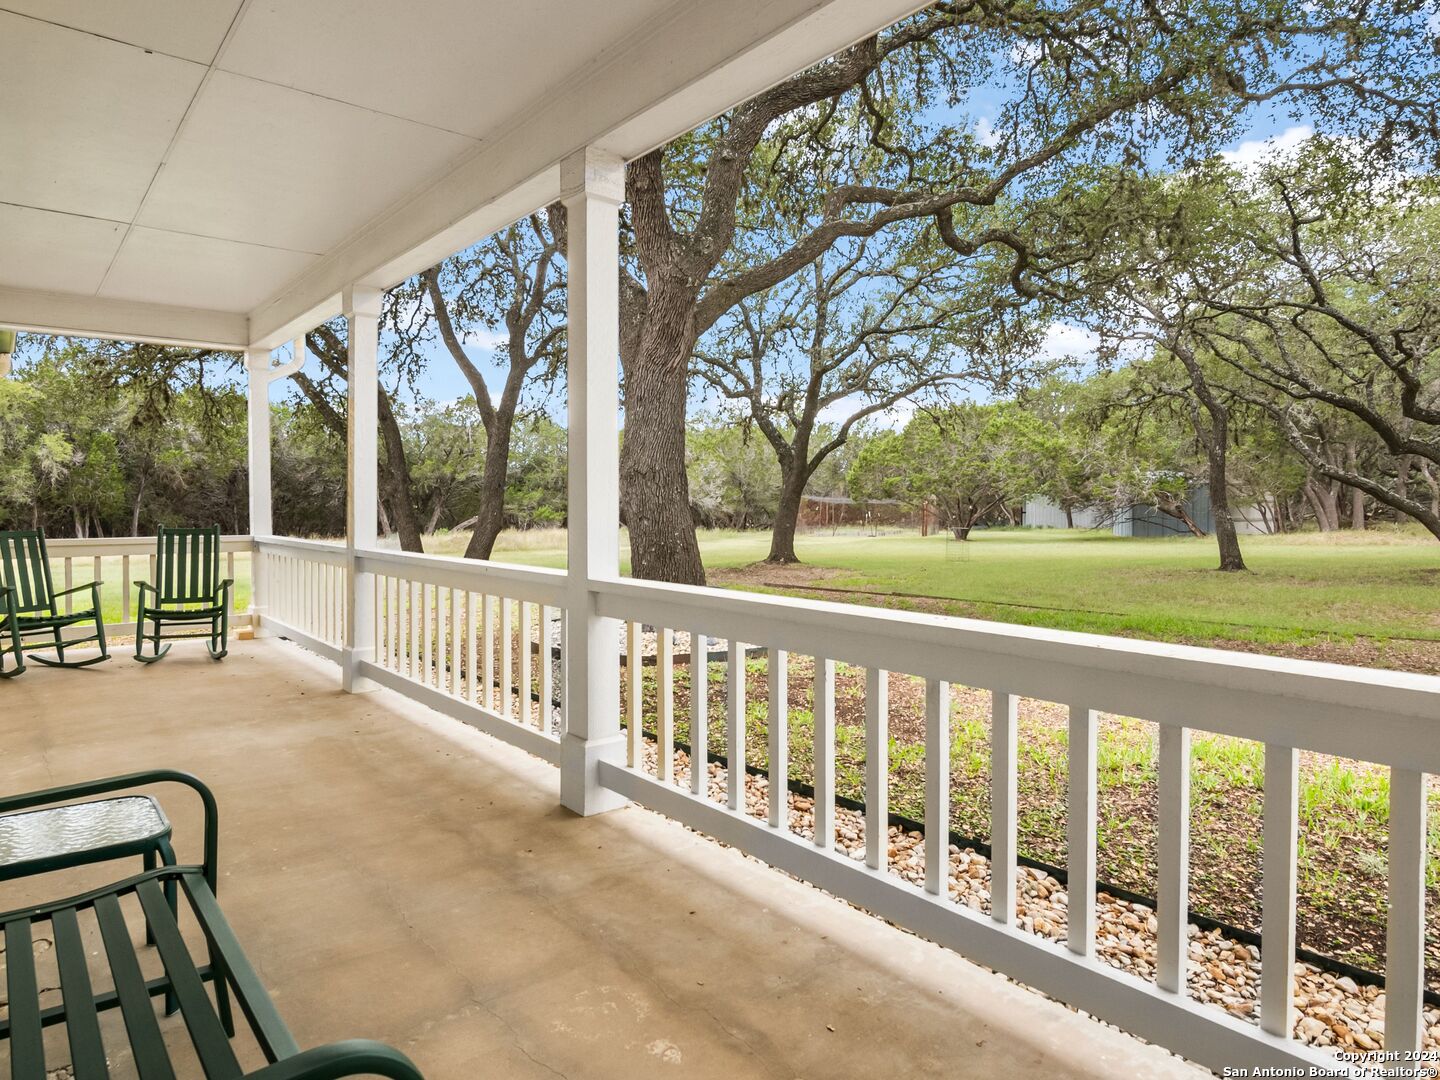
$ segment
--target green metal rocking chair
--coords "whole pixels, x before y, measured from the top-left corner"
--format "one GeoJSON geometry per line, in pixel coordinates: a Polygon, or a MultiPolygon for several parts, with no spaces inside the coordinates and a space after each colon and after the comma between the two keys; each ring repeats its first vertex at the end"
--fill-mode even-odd
{"type": "Polygon", "coordinates": [[[228,653],[228,619],[233,579],[220,579],[220,526],[209,528],[168,528],[163,526],[158,529],[155,573],[158,583],[135,582],[139,591],[135,659],[145,663],[155,663],[169,652],[172,645],[160,643],[182,638],[204,638],[212,659],[222,660],[228,653]],[[166,626],[194,627],[208,623],[208,630],[166,633],[166,626]],[[145,655],[145,643],[150,642],[152,655],[145,655]]]}
{"type": "Polygon", "coordinates": [[[11,678],[24,672],[27,652],[38,663],[54,667],[73,668],[87,667],[109,659],[100,600],[100,582],[93,582],[55,592],[43,529],[30,531],[0,531],[0,678],[11,678]],[[89,608],[62,613],[58,599],[89,590],[92,599],[89,608]],[[66,650],[93,642],[98,643],[100,655],[79,660],[66,660],[66,650]],[[63,634],[68,627],[89,622],[95,627],[92,634],[67,639],[63,634]],[[34,654],[36,649],[55,650],[54,658],[34,654]],[[6,655],[14,656],[14,665],[7,671],[6,655]]]}

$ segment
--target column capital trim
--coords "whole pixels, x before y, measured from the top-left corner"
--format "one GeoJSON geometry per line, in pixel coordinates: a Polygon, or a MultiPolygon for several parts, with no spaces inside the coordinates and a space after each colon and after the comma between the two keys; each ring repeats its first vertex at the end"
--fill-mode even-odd
{"type": "Polygon", "coordinates": [[[560,162],[560,199],[565,202],[584,196],[601,199],[617,204],[624,202],[625,186],[625,161],[617,155],[592,146],[588,146],[569,155],[560,162]]]}
{"type": "Polygon", "coordinates": [[[383,298],[383,290],[370,286],[356,284],[347,286],[342,291],[342,313],[345,317],[358,316],[379,317],[383,298]]]}

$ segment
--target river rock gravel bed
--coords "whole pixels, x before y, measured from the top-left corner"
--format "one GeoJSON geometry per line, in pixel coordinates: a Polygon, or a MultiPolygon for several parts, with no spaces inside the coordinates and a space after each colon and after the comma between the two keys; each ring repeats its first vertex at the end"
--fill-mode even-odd
{"type": "MultiPolygon", "coordinates": [[[[1383,989],[1301,963],[1294,964],[1297,1039],[1314,1046],[1349,1052],[1369,1052],[1383,1048],[1386,998],[1383,989]]],[[[1260,950],[1190,924],[1188,987],[1192,997],[1248,1022],[1259,1023],[1260,950]]],[[[1145,980],[1155,978],[1157,921],[1152,909],[1102,893],[1096,897],[1097,955],[1102,961],[1145,980]]],[[[1064,885],[1040,870],[1018,866],[1016,926],[1063,946],[1068,926],[1068,896],[1064,885]]],[[[989,913],[991,867],[984,854],[950,845],[950,899],[982,913],[989,913]]],[[[911,884],[923,887],[925,870],[924,834],[891,825],[888,840],[888,870],[911,884]]],[[[861,813],[836,807],[836,850],[859,862],[865,858],[865,823],[861,813]]],[[[813,838],[813,802],[789,791],[789,829],[800,837],[813,838]]],[[[769,814],[768,778],[746,775],[745,812],[761,819],[769,814]]],[[[725,766],[708,763],[708,797],[715,802],[725,801],[727,777],[725,766]]],[[[1440,1051],[1440,1009],[1425,1007],[1425,1051],[1440,1051]]],[[[674,758],[675,784],[689,788],[689,756],[677,749],[674,758]]],[[[656,769],[656,744],[646,740],[644,770],[653,777],[656,769]]]]}

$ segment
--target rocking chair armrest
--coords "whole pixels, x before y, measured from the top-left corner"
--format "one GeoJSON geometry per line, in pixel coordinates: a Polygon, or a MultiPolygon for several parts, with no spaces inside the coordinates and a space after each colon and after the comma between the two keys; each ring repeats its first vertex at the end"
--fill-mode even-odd
{"type": "Polygon", "coordinates": [[[419,1070],[407,1056],[390,1046],[373,1041],[356,1039],[322,1045],[270,1065],[248,1075],[248,1080],[339,1080],[346,1077],[378,1076],[394,1080],[425,1080],[419,1070]]]}
{"type": "Polygon", "coordinates": [[[204,876],[213,893],[217,883],[218,808],[214,795],[206,785],[195,776],[178,770],[160,769],[132,773],[67,785],[0,798],[0,814],[43,806],[67,803],[109,793],[162,783],[173,783],[189,787],[197,793],[204,807],[204,876]]]}
{"type": "Polygon", "coordinates": [[[96,591],[98,596],[98,590],[104,582],[98,580],[79,585],[71,588],[54,592],[52,596],[56,598],[80,592],[87,589],[92,589],[96,591]]]}
{"type": "Polygon", "coordinates": [[[159,591],[156,587],[145,581],[136,579],[131,584],[139,589],[142,595],[146,591],[152,592],[158,595],[159,591]]]}

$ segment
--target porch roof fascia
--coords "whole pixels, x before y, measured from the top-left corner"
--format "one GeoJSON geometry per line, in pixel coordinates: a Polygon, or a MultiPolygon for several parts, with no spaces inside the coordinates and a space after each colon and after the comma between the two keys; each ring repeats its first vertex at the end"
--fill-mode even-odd
{"type": "Polygon", "coordinates": [[[249,342],[249,318],[243,314],[0,286],[0,326],[34,333],[101,338],[241,352],[249,342]]]}

